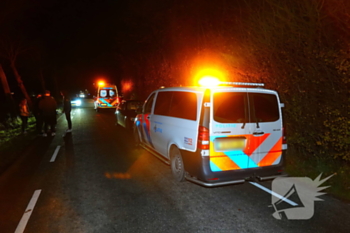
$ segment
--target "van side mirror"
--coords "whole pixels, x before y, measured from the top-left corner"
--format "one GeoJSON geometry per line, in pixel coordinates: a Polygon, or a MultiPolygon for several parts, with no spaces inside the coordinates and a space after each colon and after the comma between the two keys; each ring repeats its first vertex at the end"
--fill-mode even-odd
{"type": "Polygon", "coordinates": [[[285,107],[284,103],[280,103],[281,108],[284,108],[285,107]]]}

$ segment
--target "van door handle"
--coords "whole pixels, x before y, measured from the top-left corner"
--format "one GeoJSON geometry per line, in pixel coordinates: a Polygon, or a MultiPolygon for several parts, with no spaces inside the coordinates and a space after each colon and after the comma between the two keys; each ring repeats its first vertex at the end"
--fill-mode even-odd
{"type": "Polygon", "coordinates": [[[265,133],[261,131],[259,132],[253,132],[253,135],[261,135],[265,133]]]}

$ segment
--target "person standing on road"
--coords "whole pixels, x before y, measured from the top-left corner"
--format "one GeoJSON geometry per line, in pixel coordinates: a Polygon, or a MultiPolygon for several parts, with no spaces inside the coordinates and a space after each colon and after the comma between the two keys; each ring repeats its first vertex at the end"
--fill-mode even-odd
{"type": "Polygon", "coordinates": [[[71,133],[72,131],[71,111],[71,99],[69,97],[68,93],[65,91],[61,91],[61,94],[63,98],[63,113],[65,113],[65,115],[68,125],[68,130],[67,128],[66,133],[71,133]]]}
{"type": "Polygon", "coordinates": [[[20,111],[20,117],[22,121],[21,130],[22,128],[22,133],[25,134],[27,133],[26,128],[27,130],[28,118],[30,114],[27,102],[27,99],[23,98],[20,103],[19,105],[20,111]]]}
{"type": "Polygon", "coordinates": [[[44,123],[44,131],[43,136],[46,137],[48,132],[48,128],[50,125],[51,136],[55,136],[56,132],[56,129],[55,129],[57,121],[56,116],[57,103],[55,99],[50,95],[50,91],[46,90],[44,95],[42,99],[40,100],[39,105],[39,109],[42,114],[43,119],[44,123]]]}
{"type": "Polygon", "coordinates": [[[42,98],[42,94],[38,94],[35,99],[34,101],[33,108],[33,113],[35,117],[36,121],[36,130],[38,134],[38,135],[42,136],[43,132],[42,131],[43,123],[43,119],[42,114],[39,108],[39,103],[42,98]]]}

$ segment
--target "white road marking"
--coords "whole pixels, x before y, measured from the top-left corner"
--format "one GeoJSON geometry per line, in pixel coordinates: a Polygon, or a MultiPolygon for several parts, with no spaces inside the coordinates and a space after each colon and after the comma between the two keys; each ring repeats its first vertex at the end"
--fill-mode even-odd
{"type": "Polygon", "coordinates": [[[30,217],[41,192],[41,190],[36,190],[33,195],[22,217],[15,231],[15,233],[23,233],[30,217]]]}
{"type": "Polygon", "coordinates": [[[54,162],[58,153],[61,146],[57,146],[51,159],[50,162],[54,162]]]}
{"type": "Polygon", "coordinates": [[[298,204],[284,197],[279,194],[274,192],[259,184],[254,182],[248,182],[255,186],[261,189],[282,200],[283,201],[284,201],[293,206],[298,206],[298,204]]]}

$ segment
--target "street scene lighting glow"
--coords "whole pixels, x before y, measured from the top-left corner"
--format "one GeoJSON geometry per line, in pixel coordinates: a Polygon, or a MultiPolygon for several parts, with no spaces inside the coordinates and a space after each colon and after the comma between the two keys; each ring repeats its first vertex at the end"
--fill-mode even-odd
{"type": "Polygon", "coordinates": [[[205,69],[200,69],[196,74],[194,78],[196,85],[207,86],[217,86],[223,81],[225,81],[225,76],[223,72],[217,69],[211,68],[203,68],[205,69]]]}
{"type": "Polygon", "coordinates": [[[218,86],[220,84],[220,80],[218,78],[210,76],[206,76],[204,77],[199,80],[199,84],[202,86],[205,86],[209,87],[214,86],[218,86]]]}

